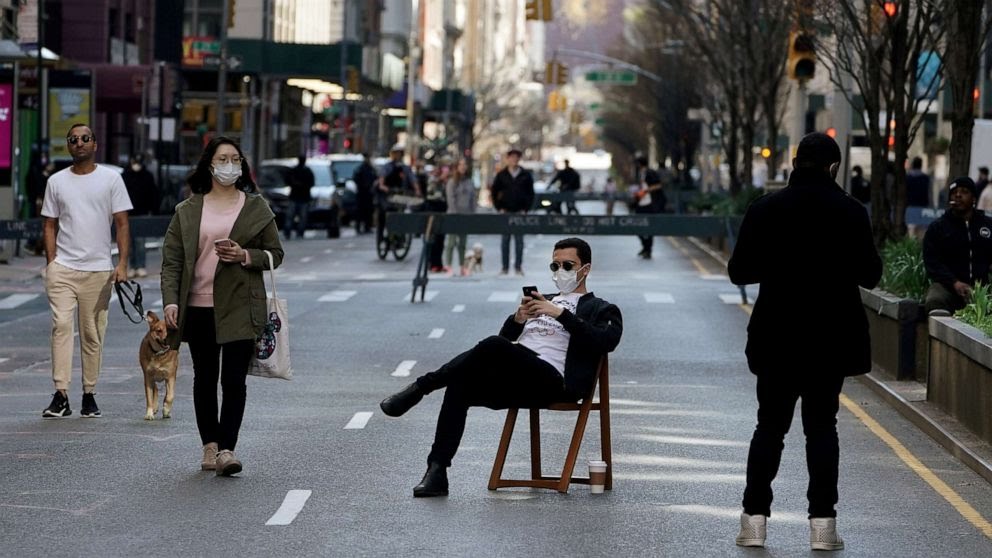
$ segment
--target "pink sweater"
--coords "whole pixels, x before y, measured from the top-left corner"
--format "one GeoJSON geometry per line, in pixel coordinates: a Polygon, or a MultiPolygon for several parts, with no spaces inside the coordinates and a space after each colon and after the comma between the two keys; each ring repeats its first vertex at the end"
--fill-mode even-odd
{"type": "Polygon", "coordinates": [[[195,263],[189,294],[188,305],[195,307],[213,307],[213,284],[219,260],[214,247],[214,241],[228,238],[237,218],[244,206],[246,198],[244,192],[239,192],[239,200],[233,207],[224,211],[217,211],[204,201],[199,230],[198,251],[195,263]]]}

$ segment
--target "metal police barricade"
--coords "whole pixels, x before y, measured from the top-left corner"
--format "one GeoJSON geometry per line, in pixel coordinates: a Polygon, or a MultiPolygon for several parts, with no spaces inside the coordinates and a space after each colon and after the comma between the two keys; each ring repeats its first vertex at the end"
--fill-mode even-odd
{"type": "MultiPolygon", "coordinates": [[[[511,234],[603,235],[727,237],[732,251],[741,219],[737,217],[653,214],[608,216],[550,215],[526,214],[494,214],[390,213],[387,217],[387,230],[401,234],[422,234],[423,246],[410,298],[411,302],[416,302],[417,290],[420,289],[420,302],[424,301],[428,281],[429,259],[434,235],[453,234],[511,234]]],[[[742,303],[748,303],[745,288],[741,286],[742,303]]]]}
{"type": "MultiPolygon", "coordinates": [[[[129,224],[132,234],[137,237],[164,237],[172,217],[171,215],[162,215],[160,216],[152,216],[130,217],[129,224]]],[[[40,237],[43,232],[42,218],[24,220],[0,220],[0,239],[19,239],[33,236],[40,237]]]]}

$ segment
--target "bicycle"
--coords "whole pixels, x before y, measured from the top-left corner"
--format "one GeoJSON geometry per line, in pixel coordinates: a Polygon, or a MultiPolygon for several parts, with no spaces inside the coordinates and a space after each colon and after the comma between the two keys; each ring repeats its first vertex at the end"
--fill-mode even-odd
{"type": "MultiPolygon", "coordinates": [[[[413,242],[414,235],[410,233],[393,233],[386,230],[385,221],[376,230],[376,253],[380,260],[385,260],[391,251],[396,261],[402,261],[408,254],[413,242]]],[[[379,214],[385,220],[385,215],[391,211],[398,211],[411,212],[411,200],[416,204],[422,203],[420,199],[408,196],[393,195],[387,199],[387,209],[379,214]]]]}

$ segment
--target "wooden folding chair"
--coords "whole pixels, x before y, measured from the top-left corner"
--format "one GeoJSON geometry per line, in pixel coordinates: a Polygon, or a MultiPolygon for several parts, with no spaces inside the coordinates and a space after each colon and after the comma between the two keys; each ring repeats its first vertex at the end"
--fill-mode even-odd
{"type": "Polygon", "coordinates": [[[589,477],[572,477],[590,411],[595,410],[599,412],[601,436],[601,448],[602,460],[607,463],[605,489],[612,490],[612,460],[609,413],[609,401],[608,360],[605,355],[600,362],[596,378],[590,391],[579,403],[554,403],[543,409],[553,411],[579,411],[562,472],[559,476],[544,476],[541,471],[540,436],[540,408],[530,408],[531,474],[531,479],[502,479],[502,473],[519,409],[515,408],[508,409],[497,453],[494,462],[488,486],[489,491],[504,487],[527,487],[553,489],[561,493],[567,493],[570,483],[589,484],[589,477]],[[597,383],[599,387],[599,398],[597,402],[593,402],[597,383]]]}

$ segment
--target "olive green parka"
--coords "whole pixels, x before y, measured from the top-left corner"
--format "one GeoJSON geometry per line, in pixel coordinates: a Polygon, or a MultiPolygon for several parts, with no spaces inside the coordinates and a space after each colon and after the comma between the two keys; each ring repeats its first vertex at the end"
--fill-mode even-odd
{"type": "MultiPolygon", "coordinates": [[[[267,319],[266,294],[263,273],[269,266],[264,250],[271,252],[275,268],[281,264],[284,254],[274,216],[266,201],[258,194],[247,194],[245,203],[232,228],[230,238],[248,252],[250,264],[219,262],[214,277],[213,294],[216,335],[216,343],[221,344],[239,340],[254,339],[262,332],[267,319]]],[[[171,348],[178,348],[183,336],[188,298],[198,250],[200,224],[203,206],[203,194],[195,194],[179,204],[168,228],[162,248],[163,258],[161,277],[161,287],[163,307],[173,304],[178,305],[178,331],[171,331],[168,341],[171,348]]]]}

